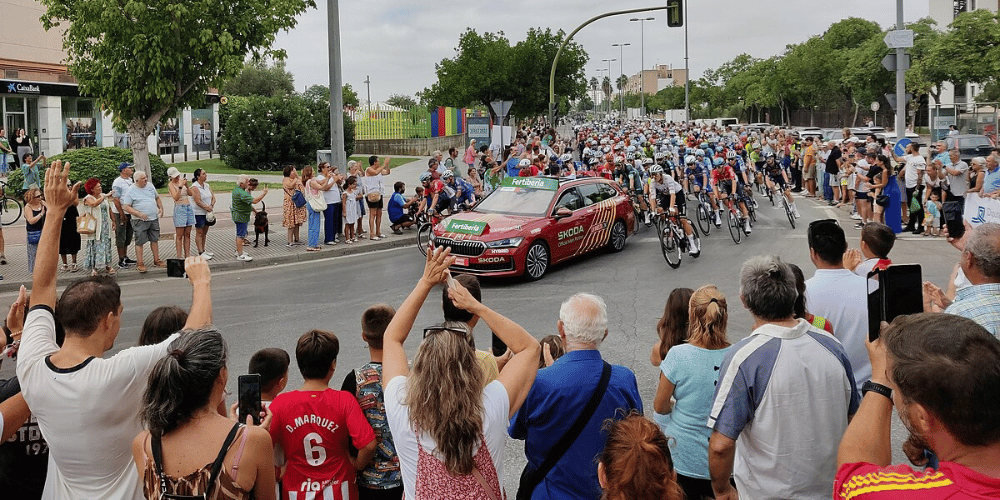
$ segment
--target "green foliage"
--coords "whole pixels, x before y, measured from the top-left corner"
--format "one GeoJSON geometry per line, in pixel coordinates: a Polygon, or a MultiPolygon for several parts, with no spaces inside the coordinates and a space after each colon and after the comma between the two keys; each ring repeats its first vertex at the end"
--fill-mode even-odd
{"type": "MultiPolygon", "coordinates": [[[[325,148],[331,144],[330,125],[330,107],[329,98],[330,94],[329,87],[321,85],[312,85],[302,95],[316,120],[316,128],[321,131],[322,138],[321,142],[325,148]]],[[[351,155],[355,150],[355,123],[345,111],[343,115],[344,142],[347,156],[351,155]]],[[[345,103],[345,108],[348,107],[347,102],[353,99],[353,107],[358,105],[357,95],[349,85],[343,85],[342,90],[342,97],[345,103]]]]}
{"type": "MultiPolygon", "coordinates": [[[[110,192],[112,182],[120,175],[118,167],[122,162],[134,163],[133,152],[128,149],[109,147],[94,147],[67,151],[46,159],[47,165],[56,160],[71,163],[70,179],[74,182],[83,182],[94,176],[100,180],[104,192],[110,192]]],[[[151,180],[156,187],[166,186],[167,181],[167,166],[162,159],[155,155],[149,155],[149,160],[152,171],[151,180]]],[[[20,188],[23,183],[23,174],[19,168],[10,172],[7,182],[9,187],[20,188]]],[[[45,168],[40,167],[40,179],[44,181],[44,174],[45,168]]]]}
{"type": "MultiPolygon", "coordinates": [[[[478,34],[473,28],[461,34],[454,59],[444,59],[436,65],[438,81],[419,94],[421,102],[436,106],[465,107],[476,104],[488,105],[493,100],[514,100],[511,115],[525,117],[545,113],[548,108],[548,85],[552,61],[566,34],[561,30],[554,33],[549,29],[544,30],[532,28],[528,32],[525,40],[512,46],[503,32],[478,34]]],[[[570,42],[561,54],[557,68],[554,88],[556,95],[574,99],[580,99],[588,87],[583,68],[589,57],[579,43],[570,42]]]]}
{"type": "Polygon", "coordinates": [[[942,36],[939,42],[930,49],[930,58],[946,64],[949,81],[958,82],[985,83],[995,79],[1000,72],[1000,14],[995,14],[985,9],[959,14],[949,26],[949,31],[942,36]]]}
{"type": "Polygon", "coordinates": [[[418,105],[416,100],[412,97],[406,95],[396,94],[392,94],[386,99],[385,103],[394,106],[402,108],[407,109],[414,107],[418,105]]]}
{"type": "Polygon", "coordinates": [[[290,94],[294,92],[294,84],[292,74],[286,70],[284,61],[279,61],[269,66],[262,61],[255,62],[251,61],[244,67],[242,71],[226,83],[223,88],[223,93],[229,95],[270,97],[290,94]]]}
{"type": "Polygon", "coordinates": [[[289,96],[267,98],[258,96],[234,97],[221,109],[220,118],[224,127],[219,143],[219,153],[225,163],[233,168],[247,168],[266,163],[281,165],[289,163],[299,165],[307,164],[315,158],[315,151],[323,146],[322,128],[318,125],[322,120],[323,113],[310,106],[310,101],[302,96],[294,94],[289,96]]]}

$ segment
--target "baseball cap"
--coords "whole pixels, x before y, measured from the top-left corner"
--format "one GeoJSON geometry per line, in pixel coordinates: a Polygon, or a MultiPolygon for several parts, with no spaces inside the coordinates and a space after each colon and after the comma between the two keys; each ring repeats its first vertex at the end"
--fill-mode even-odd
{"type": "Polygon", "coordinates": [[[168,178],[172,179],[181,175],[181,172],[175,167],[172,167],[168,168],[167,173],[168,178]]]}
{"type": "Polygon", "coordinates": [[[521,159],[518,165],[520,166],[518,167],[526,167],[531,165],[531,164],[530,160],[526,159],[521,159]]]}
{"type": "Polygon", "coordinates": [[[869,162],[865,159],[862,159],[858,161],[857,164],[859,167],[868,167],[870,166],[869,162]]]}
{"type": "Polygon", "coordinates": [[[119,166],[119,172],[120,172],[127,168],[131,168],[134,166],[133,165],[127,162],[122,162],[119,166]]]}

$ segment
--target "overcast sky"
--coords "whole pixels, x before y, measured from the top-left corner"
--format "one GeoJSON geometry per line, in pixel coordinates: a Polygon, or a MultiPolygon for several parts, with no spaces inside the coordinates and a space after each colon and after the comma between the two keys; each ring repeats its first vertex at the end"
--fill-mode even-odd
{"type": "MultiPolygon", "coordinates": [[[[395,93],[412,95],[435,82],[435,63],[454,56],[459,36],[469,26],[480,32],[503,31],[513,44],[523,39],[529,27],[572,30],[587,19],[613,9],[631,9],[665,4],[665,0],[623,0],[611,2],[600,0],[463,0],[383,0],[377,1],[339,0],[343,81],[353,86],[364,101],[366,75],[370,75],[372,101],[380,101],[395,93]]],[[[895,0],[752,0],[688,0],[690,70],[695,78],[744,52],[763,59],[782,52],[787,44],[799,43],[826,30],[834,22],[852,16],[873,20],[885,28],[895,23],[895,0]]],[[[655,17],[645,24],[645,67],[649,69],[658,63],[684,68],[684,28],[666,28],[665,10],[650,13],[615,16],[596,21],[579,32],[573,39],[582,44],[591,58],[586,68],[587,77],[598,76],[598,68],[608,68],[602,59],[619,58],[619,49],[612,43],[632,43],[624,49],[624,74],[636,74],[640,68],[640,23],[627,21],[633,17],[655,17]]],[[[313,84],[328,84],[327,0],[316,0],[319,8],[303,14],[294,30],[279,35],[275,45],[288,51],[287,68],[294,76],[297,91],[313,84]]],[[[928,1],[906,1],[905,19],[907,23],[928,15],[928,1]]],[[[619,73],[619,62],[613,62],[612,74],[619,73]]]]}

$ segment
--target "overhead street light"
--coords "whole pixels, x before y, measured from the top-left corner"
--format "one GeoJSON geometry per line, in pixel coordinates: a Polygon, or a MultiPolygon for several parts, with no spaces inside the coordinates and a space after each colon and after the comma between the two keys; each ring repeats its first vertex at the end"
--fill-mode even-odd
{"type": "MultiPolygon", "coordinates": [[[[617,61],[619,59],[613,58],[609,59],[603,59],[602,62],[608,62],[608,74],[609,82],[611,86],[612,92],[614,88],[614,82],[610,79],[611,69],[611,62],[617,61]]],[[[611,111],[610,104],[610,100],[606,98],[607,102],[607,113],[609,116],[611,111]]]]}
{"type": "Polygon", "coordinates": [[[640,79],[641,112],[642,116],[646,117],[645,99],[644,76],[645,67],[644,66],[644,21],[652,21],[656,19],[653,17],[648,17],[646,18],[631,18],[629,22],[640,22],[641,29],[640,30],[640,41],[641,67],[639,75],[640,79]]]}
{"type": "MultiPolygon", "coordinates": [[[[630,46],[630,43],[616,43],[611,46],[620,48],[620,65],[621,75],[624,76],[624,62],[623,51],[625,46],[630,46]]],[[[624,116],[624,84],[619,91],[620,105],[620,112],[623,118],[624,116]]],[[[613,83],[617,87],[617,78],[613,83]]]]}

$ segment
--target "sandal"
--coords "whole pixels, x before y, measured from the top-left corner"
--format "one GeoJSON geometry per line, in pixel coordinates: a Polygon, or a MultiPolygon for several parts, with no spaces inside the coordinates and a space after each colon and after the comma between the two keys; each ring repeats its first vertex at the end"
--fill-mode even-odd
{"type": "Polygon", "coordinates": [[[79,271],[79,268],[77,263],[72,263],[70,266],[70,272],[72,272],[74,273],[79,271]]]}
{"type": "Polygon", "coordinates": [[[165,262],[161,260],[156,260],[158,261],[154,261],[154,266],[157,267],[161,268],[166,267],[166,263],[165,262]]]}
{"type": "Polygon", "coordinates": [[[307,249],[306,250],[310,252],[316,252],[321,251],[321,248],[317,247],[307,247],[307,249]]]}
{"type": "Polygon", "coordinates": [[[116,270],[115,269],[111,267],[107,267],[107,274],[108,276],[112,276],[116,274],[116,270]]]}
{"type": "Polygon", "coordinates": [[[142,264],[138,264],[137,267],[138,272],[141,273],[145,273],[147,272],[147,268],[142,264]]]}
{"type": "Polygon", "coordinates": [[[69,270],[69,266],[65,263],[60,265],[59,270],[64,272],[69,270]]]}
{"type": "Polygon", "coordinates": [[[6,265],[7,263],[7,259],[6,261],[5,255],[1,254],[0,255],[0,265],[6,265]]]}
{"type": "Polygon", "coordinates": [[[387,238],[386,237],[386,235],[382,234],[377,234],[378,238],[383,239],[387,238]]]}
{"type": "Polygon", "coordinates": [[[91,277],[97,277],[99,274],[97,270],[95,268],[91,273],[91,277]]]}

